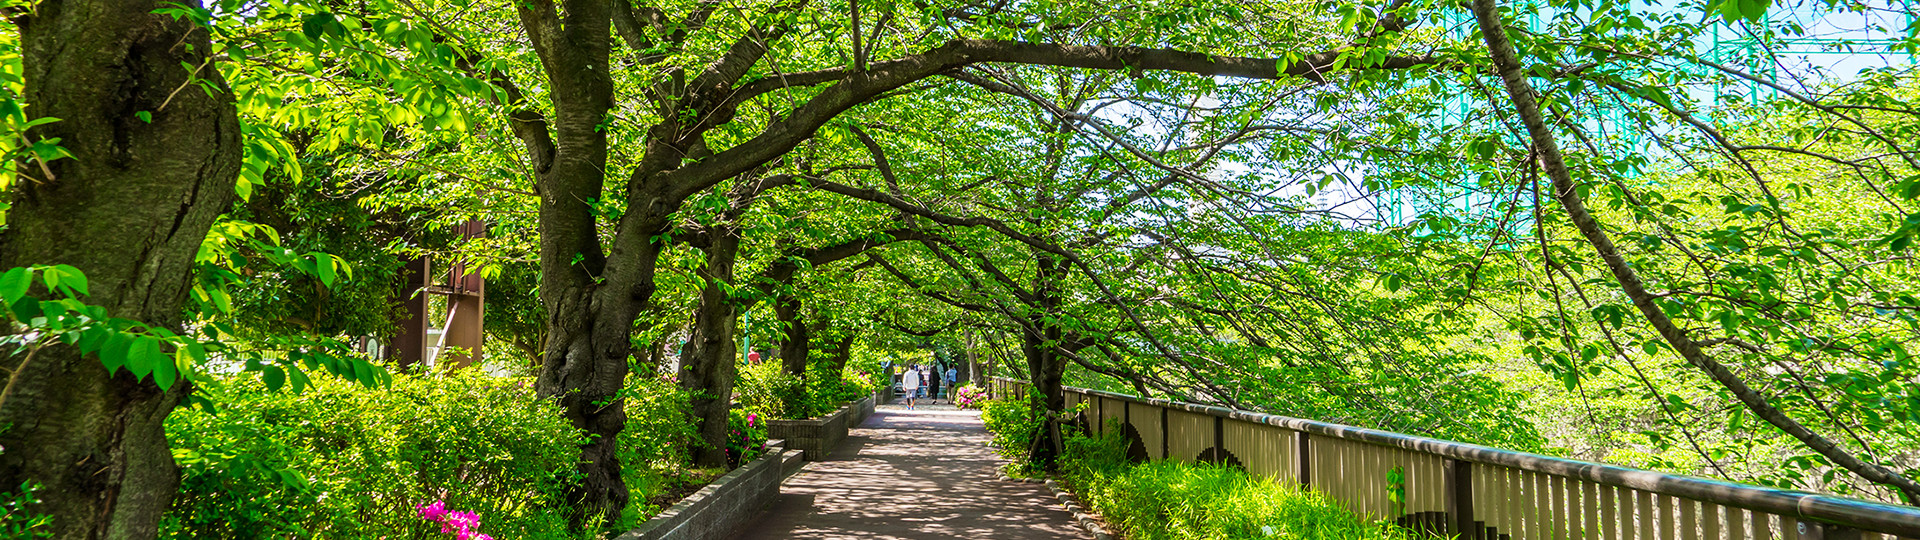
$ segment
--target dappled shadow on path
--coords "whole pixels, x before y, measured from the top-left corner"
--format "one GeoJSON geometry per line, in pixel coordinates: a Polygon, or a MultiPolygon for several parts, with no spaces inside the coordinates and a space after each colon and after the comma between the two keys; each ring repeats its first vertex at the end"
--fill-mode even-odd
{"type": "Polygon", "coordinates": [[[883,405],[846,440],[827,461],[814,463],[785,482],[779,498],[764,517],[736,538],[751,540],[794,538],[821,539],[921,539],[926,538],[1027,539],[1084,538],[1088,537],[1042,485],[998,480],[1000,460],[984,443],[989,439],[976,411],[958,411],[949,406],[908,409],[883,405]]]}

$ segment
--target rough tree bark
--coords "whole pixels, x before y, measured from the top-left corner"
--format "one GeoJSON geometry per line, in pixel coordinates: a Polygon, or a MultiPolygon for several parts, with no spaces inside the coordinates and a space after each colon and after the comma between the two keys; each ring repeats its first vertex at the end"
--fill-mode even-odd
{"type": "Polygon", "coordinates": [[[1051,254],[1036,252],[1035,257],[1035,276],[1031,291],[1034,297],[1033,313],[1027,314],[1021,338],[1021,346],[1028,362],[1029,380],[1040,409],[1033,412],[1042,416],[1042,421],[1029,452],[1029,462],[1042,470],[1051,470],[1064,449],[1064,441],[1061,429],[1061,417],[1065,410],[1063,376],[1068,360],[1061,353],[1059,346],[1065,336],[1062,329],[1049,321],[1059,308],[1062,300],[1059,281],[1069,271],[1065,260],[1051,254]]]}
{"type": "Polygon", "coordinates": [[[810,330],[801,312],[802,308],[801,301],[794,295],[784,295],[775,300],[775,316],[784,326],[784,340],[779,348],[783,372],[796,377],[805,377],[810,349],[810,330]]]}
{"type": "Polygon", "coordinates": [[[1706,354],[1704,347],[1669,317],[1605,231],[1589,211],[1521,66],[1520,60],[1501,20],[1495,0],[1473,0],[1472,9],[1494,65],[1537,152],[1543,169],[1551,181],[1554,194],[1572,222],[1604,262],[1624,292],[1647,321],[1681,357],[1732,393],[1748,410],[1801,442],[1839,466],[1869,481],[1896,489],[1911,503],[1920,504],[1920,483],[1878,465],[1867,462],[1788,416],[1724,365],[1706,354]]]}
{"type": "MultiPolygon", "coordinates": [[[[47,0],[13,21],[20,28],[28,117],[61,119],[31,130],[30,138],[58,138],[72,158],[25,164],[11,200],[8,229],[0,235],[0,267],[66,263],[87,272],[92,303],[107,307],[111,314],[177,330],[191,283],[193,258],[215,218],[231,205],[242,154],[236,111],[223,79],[209,63],[210,35],[192,22],[152,13],[163,2],[47,0]],[[140,110],[152,113],[150,123],[135,117],[140,110]],[[203,92],[193,81],[211,85],[213,92],[203,92]]],[[[83,357],[71,347],[51,346],[24,364],[16,356],[0,362],[9,376],[0,409],[0,489],[12,489],[29,480],[45,485],[32,512],[52,515],[55,539],[151,538],[179,483],[178,472],[164,435],[163,421],[188,389],[184,381],[165,391],[124,371],[111,377],[97,358],[83,357]]]]}
{"type": "Polygon", "coordinates": [[[693,394],[690,414],[704,443],[694,449],[694,461],[703,467],[722,467],[727,464],[726,447],[728,415],[736,372],[738,351],[734,331],[738,306],[725,294],[732,279],[740,238],[723,227],[716,227],[705,251],[705,266],[697,272],[703,280],[699,305],[679,376],[680,386],[693,394]]]}

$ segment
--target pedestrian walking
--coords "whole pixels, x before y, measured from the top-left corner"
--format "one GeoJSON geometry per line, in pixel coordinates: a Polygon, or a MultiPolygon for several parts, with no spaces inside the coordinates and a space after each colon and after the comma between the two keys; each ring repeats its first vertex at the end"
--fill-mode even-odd
{"type": "Polygon", "coordinates": [[[902,385],[909,409],[915,409],[915,398],[921,386],[922,381],[920,371],[917,365],[906,370],[902,377],[902,385]]]}
{"type": "Polygon", "coordinates": [[[934,404],[941,402],[941,380],[939,367],[927,367],[927,373],[924,374],[927,379],[927,399],[934,404]]]}
{"type": "Polygon", "coordinates": [[[943,377],[947,391],[947,400],[952,404],[957,389],[956,387],[958,374],[957,367],[949,366],[943,377]]]}

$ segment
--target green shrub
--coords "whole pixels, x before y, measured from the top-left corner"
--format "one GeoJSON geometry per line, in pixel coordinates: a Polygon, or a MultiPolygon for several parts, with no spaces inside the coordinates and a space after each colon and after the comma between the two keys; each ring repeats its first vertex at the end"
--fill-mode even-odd
{"type": "Polygon", "coordinates": [[[823,361],[811,365],[804,379],[785,373],[779,363],[770,361],[741,367],[737,387],[740,405],[746,410],[775,419],[803,419],[820,417],[829,414],[850,402],[871,395],[878,387],[869,373],[849,370],[843,373],[830,373],[823,361]]]}
{"type": "Polygon", "coordinates": [[[623,394],[627,418],[624,429],[620,436],[619,455],[623,465],[629,470],[666,467],[678,467],[687,463],[690,446],[697,437],[697,427],[686,419],[692,396],[674,381],[657,377],[635,374],[629,376],[623,394]]]}
{"type": "Polygon", "coordinates": [[[36,513],[31,507],[41,502],[34,494],[42,487],[37,483],[30,480],[22,483],[16,492],[0,494],[0,539],[13,540],[29,540],[53,537],[49,530],[52,524],[52,516],[36,513]]]}
{"type": "Polygon", "coordinates": [[[737,408],[729,410],[729,433],[727,445],[727,453],[730,465],[737,467],[759,457],[767,440],[767,419],[759,414],[737,408]]]}
{"type": "Polygon", "coordinates": [[[372,390],[332,378],[317,378],[305,393],[267,392],[256,383],[234,381],[203,386],[202,391],[223,393],[217,413],[183,409],[170,416],[166,426],[183,473],[181,489],[162,525],[163,536],[170,538],[353,538],[421,539],[445,536],[416,514],[416,505],[444,499],[448,507],[479,513],[483,532],[501,539],[563,538],[566,528],[564,491],[577,480],[576,461],[583,434],[564,421],[556,404],[537,398],[526,380],[492,378],[470,372],[446,376],[418,376],[395,373],[391,387],[372,390]]]}
{"type": "Polygon", "coordinates": [[[984,402],[981,407],[981,417],[985,426],[993,435],[992,444],[1002,456],[1017,459],[1024,457],[1031,445],[1033,436],[1040,429],[1041,419],[1033,414],[1031,405],[1025,401],[1017,399],[995,399],[984,402]]]}
{"type": "Polygon", "coordinates": [[[616,525],[616,529],[629,529],[655,514],[694,486],[703,485],[723,471],[696,470],[689,467],[689,451],[697,436],[697,426],[686,418],[691,396],[674,381],[650,375],[630,374],[624,391],[626,422],[619,441],[618,454],[622,464],[622,474],[630,495],[629,503],[616,525]]]}
{"type": "Polygon", "coordinates": [[[1413,539],[1411,532],[1384,521],[1367,519],[1341,508],[1337,502],[1318,492],[1301,489],[1297,484],[1249,474],[1239,469],[1220,465],[1159,461],[1136,465],[1127,463],[1121,429],[1108,429],[1106,435],[1095,438],[1076,436],[1068,439],[1063,468],[1064,477],[1086,503],[1126,537],[1144,540],[1271,538],[1294,539],[1413,539]]]}
{"type": "Polygon", "coordinates": [[[749,411],[774,418],[803,419],[817,416],[806,381],[784,372],[779,362],[769,361],[741,366],[737,383],[740,405],[749,411]]]}

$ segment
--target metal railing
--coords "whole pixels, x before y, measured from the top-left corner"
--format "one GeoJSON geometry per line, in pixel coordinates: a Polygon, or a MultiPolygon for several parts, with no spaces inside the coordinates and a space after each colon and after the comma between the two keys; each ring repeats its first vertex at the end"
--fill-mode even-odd
{"type": "MultiPolygon", "coordinates": [[[[1085,402],[1089,428],[1101,434],[1111,419],[1126,430],[1130,458],[1228,463],[1252,473],[1295,482],[1331,496],[1351,511],[1442,534],[1475,539],[1504,540],[1604,539],[1609,540],[1920,540],[1920,508],[1661,473],[1275,415],[1076,388],[1065,389],[1069,408],[1085,402]]],[[[1021,381],[995,379],[995,396],[1025,396],[1028,385],[1021,381]]]]}

